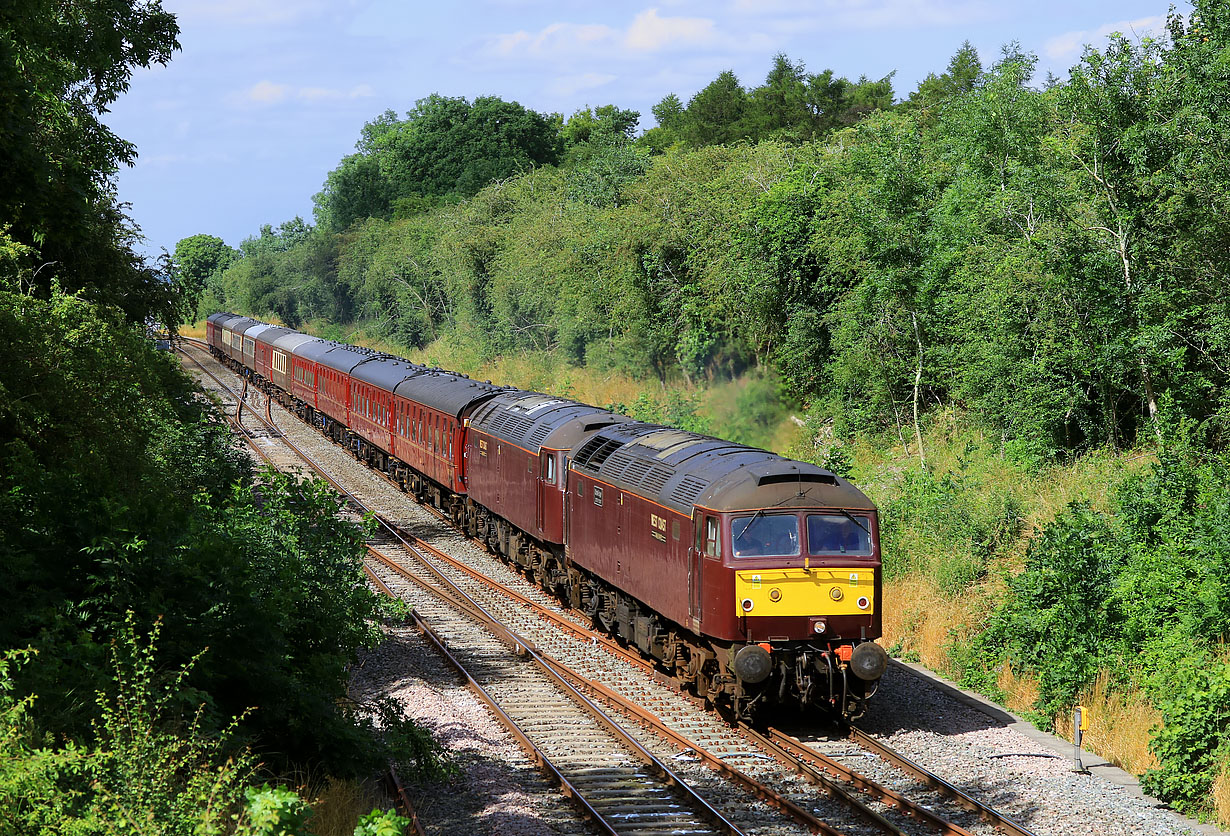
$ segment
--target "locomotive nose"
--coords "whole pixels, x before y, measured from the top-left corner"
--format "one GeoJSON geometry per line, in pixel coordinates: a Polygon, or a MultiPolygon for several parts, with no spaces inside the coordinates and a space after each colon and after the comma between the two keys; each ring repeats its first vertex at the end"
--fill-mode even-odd
{"type": "Polygon", "coordinates": [[[737,652],[733,661],[733,667],[736,674],[741,680],[750,683],[758,683],[767,678],[771,671],[772,665],[769,653],[759,645],[751,644],[743,647],[737,652]]]}
{"type": "Polygon", "coordinates": [[[854,648],[849,662],[851,671],[860,679],[871,682],[879,679],[885,671],[888,663],[888,656],[885,650],[873,642],[866,641],[854,648]]]}

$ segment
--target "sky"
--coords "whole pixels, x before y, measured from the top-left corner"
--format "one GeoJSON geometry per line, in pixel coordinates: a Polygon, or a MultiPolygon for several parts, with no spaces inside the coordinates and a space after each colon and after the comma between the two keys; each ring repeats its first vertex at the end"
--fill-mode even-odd
{"type": "Polygon", "coordinates": [[[684,102],[728,68],[748,87],[762,84],[775,54],[784,53],[814,73],[831,68],[838,76],[880,78],[892,72],[896,97],[905,98],[929,72],[941,73],[963,41],[969,40],[988,67],[1011,40],[1039,57],[1038,83],[1050,72],[1062,77],[1079,59],[1084,44],[1103,45],[1111,31],[1138,37],[1163,34],[1168,0],[706,0],[602,0],[443,0],[163,0],[163,7],[178,16],[181,49],[167,66],[139,70],[106,119],[112,130],[138,147],[138,161],[118,176],[119,197],[145,235],[145,252],[173,251],[178,240],[201,232],[218,236],[234,247],[268,223],[275,226],[298,215],[311,223],[312,197],[343,156],[353,152],[362,125],[390,108],[401,115],[427,94],[503,97],[540,112],[570,115],[582,107],[612,104],[641,112],[641,129],[653,126],[651,107],[672,91],[684,102]]]}

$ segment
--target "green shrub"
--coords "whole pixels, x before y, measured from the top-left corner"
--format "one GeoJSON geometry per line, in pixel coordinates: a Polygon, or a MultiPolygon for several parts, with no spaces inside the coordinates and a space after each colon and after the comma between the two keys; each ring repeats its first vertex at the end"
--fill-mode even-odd
{"type": "Polygon", "coordinates": [[[1169,802],[1182,812],[1200,814],[1208,813],[1209,792],[1228,747],[1227,736],[1230,732],[1230,661],[1223,659],[1215,663],[1202,655],[1192,658],[1172,679],[1170,689],[1171,696],[1160,703],[1164,723],[1154,734],[1152,749],[1159,759],[1159,767],[1146,773],[1142,780],[1142,786],[1146,792],[1169,802]]]}
{"type": "Polygon", "coordinates": [[[1085,507],[1072,506],[1047,527],[1029,549],[1024,571],[1010,581],[1010,592],[980,640],[984,656],[1006,658],[1016,670],[1037,675],[1040,689],[1034,719],[1048,728],[1056,714],[1072,705],[1076,696],[1119,644],[1123,618],[1114,595],[1119,572],[1125,563],[1122,548],[1105,517],[1085,507]]]}

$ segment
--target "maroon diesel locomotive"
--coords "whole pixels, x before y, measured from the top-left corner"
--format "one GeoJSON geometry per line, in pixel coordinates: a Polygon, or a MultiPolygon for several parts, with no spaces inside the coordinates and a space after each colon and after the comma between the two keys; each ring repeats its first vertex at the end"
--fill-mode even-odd
{"type": "Polygon", "coordinates": [[[590,405],[485,383],[373,351],[319,339],[231,314],[214,314],[206,324],[211,351],[294,412],[425,502],[441,509],[460,527],[621,640],[635,646],[692,691],[744,718],[769,706],[819,706],[850,718],[860,716],[887,666],[887,654],[873,641],[881,635],[881,561],[876,508],[855,486],[823,469],[728,441],[637,421],[590,405]]]}

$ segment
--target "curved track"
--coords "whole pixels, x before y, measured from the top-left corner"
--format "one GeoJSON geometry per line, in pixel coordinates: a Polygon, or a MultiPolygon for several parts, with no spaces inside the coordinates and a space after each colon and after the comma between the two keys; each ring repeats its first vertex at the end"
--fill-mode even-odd
{"type": "MultiPolygon", "coordinates": [[[[666,679],[638,654],[589,629],[584,619],[492,581],[486,574],[414,538],[387,519],[382,521],[381,569],[404,596],[412,586],[420,591],[413,596],[416,607],[425,612],[423,589],[437,587],[426,596],[434,599],[432,620],[483,622],[490,636],[497,635],[517,653],[517,668],[529,668],[528,659],[558,690],[588,693],[589,717],[599,701],[633,721],[670,750],[686,752],[751,796],[761,799],[810,832],[822,833],[939,833],[968,836],[972,831],[955,820],[977,827],[967,809],[998,831],[1016,836],[1029,836],[1030,832],[855,729],[848,732],[848,740],[859,747],[854,758],[826,754],[772,729],[765,733],[716,721],[711,713],[701,722],[691,701],[662,687],[666,679]],[[892,764],[893,786],[871,779],[849,765],[870,753],[892,764]],[[619,660],[621,666],[639,671],[639,677],[594,675],[597,655],[619,660]],[[384,554],[386,547],[403,556],[398,558],[384,554]],[[439,603],[441,595],[452,600],[449,604],[439,603]],[[906,793],[926,799],[913,802],[906,793]]],[[[244,409],[236,424],[265,459],[284,458],[274,450],[293,450],[294,465],[304,461],[354,502],[365,507],[314,460],[252,409],[244,409]]],[[[513,696],[510,702],[529,724],[542,726],[542,717],[513,696]]],[[[635,781],[668,773],[642,759],[635,781]]],[[[453,647],[467,646],[473,634],[456,625],[453,647]]],[[[566,793],[581,792],[564,769],[559,772],[566,793]]],[[[189,354],[236,402],[239,396],[189,354]]],[[[700,815],[705,827],[736,825],[700,815]]],[[[675,792],[680,785],[678,777],[664,780],[675,792]]],[[[551,762],[549,742],[540,756],[551,762]]],[[[565,712],[554,700],[548,712],[565,712]]],[[[596,808],[586,816],[600,816],[596,808]]]]}

